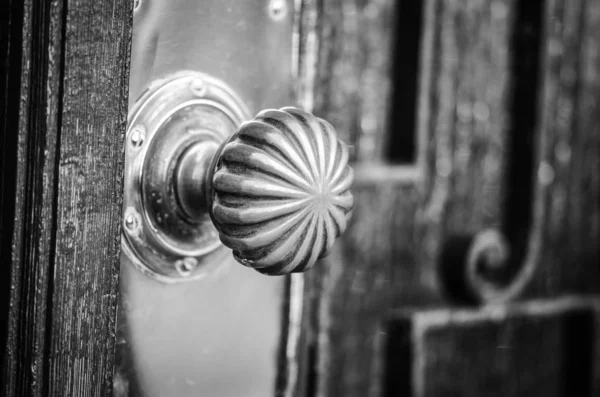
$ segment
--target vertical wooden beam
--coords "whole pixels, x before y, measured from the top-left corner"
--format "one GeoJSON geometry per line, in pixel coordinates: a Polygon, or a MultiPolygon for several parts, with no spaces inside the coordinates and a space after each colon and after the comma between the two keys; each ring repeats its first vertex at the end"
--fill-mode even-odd
{"type": "Polygon", "coordinates": [[[26,0],[22,18],[23,36],[21,68],[19,97],[12,98],[19,101],[19,122],[14,125],[18,141],[14,167],[16,172],[14,227],[12,231],[12,257],[8,265],[10,269],[10,291],[6,350],[4,354],[2,387],[7,396],[20,395],[43,396],[47,391],[48,338],[47,323],[51,310],[50,296],[56,227],[55,219],[56,197],[57,152],[59,128],[58,122],[62,63],[62,3],[43,2],[39,5],[26,0]]]}
{"type": "Polygon", "coordinates": [[[318,116],[327,119],[336,127],[341,139],[349,145],[351,160],[380,163],[384,160],[385,144],[388,140],[386,136],[389,119],[392,74],[391,76],[395,8],[393,1],[387,0],[350,1],[334,0],[320,2],[317,31],[319,42],[314,97],[315,111],[318,116]]]}
{"type": "Polygon", "coordinates": [[[598,171],[600,167],[600,108],[597,103],[600,92],[600,51],[597,43],[600,32],[600,5],[597,1],[581,0],[548,0],[543,18],[544,40],[542,45],[541,68],[540,113],[538,149],[536,155],[536,206],[533,214],[540,219],[538,226],[539,238],[535,241],[540,267],[531,293],[540,296],[570,291],[587,292],[598,292],[600,288],[600,245],[600,179],[598,171]]]}
{"type": "Polygon", "coordinates": [[[17,159],[18,135],[14,132],[18,128],[19,116],[22,48],[23,12],[23,2],[12,0],[2,2],[0,17],[0,75],[0,241],[0,343],[3,350],[8,331],[8,316],[10,307],[11,281],[12,236],[15,220],[16,167],[17,159]]]}
{"type": "Polygon", "coordinates": [[[452,1],[430,0],[423,3],[421,31],[415,38],[420,48],[419,84],[413,100],[418,103],[414,130],[389,129],[387,122],[393,109],[389,101],[395,80],[393,62],[394,23],[403,9],[402,4],[383,1],[330,2],[322,9],[321,40],[318,75],[323,81],[315,86],[315,112],[324,114],[340,130],[347,134],[345,139],[356,146],[357,170],[370,161],[384,164],[358,176],[355,186],[355,210],[347,233],[336,247],[326,267],[307,276],[307,296],[316,297],[312,311],[315,360],[311,379],[315,395],[376,396],[381,394],[383,360],[382,339],[385,332],[381,324],[387,310],[404,306],[419,307],[441,303],[443,299],[437,274],[442,240],[447,234],[475,232],[501,223],[507,140],[511,124],[511,62],[516,5],[514,0],[486,0],[452,1]],[[371,132],[379,144],[390,134],[419,134],[416,164],[405,168],[387,166],[381,148],[362,156],[359,142],[371,139],[371,132]]]}
{"type": "Polygon", "coordinates": [[[15,208],[11,261],[1,265],[10,267],[10,291],[7,336],[3,359],[2,390],[4,395],[57,396],[73,395],[108,396],[112,394],[112,383],[120,237],[123,158],[123,135],[126,121],[132,4],[106,0],[95,2],[54,0],[39,3],[26,0],[24,7],[19,120],[13,131],[18,131],[18,147],[16,159],[15,208]]]}
{"type": "Polygon", "coordinates": [[[115,1],[90,2],[79,0],[69,2],[65,20],[63,91],[57,195],[55,264],[52,291],[52,317],[49,323],[51,334],[49,348],[50,359],[49,378],[49,391],[51,395],[69,394],[78,395],[111,395],[119,261],[123,164],[123,139],[127,113],[131,24],[131,3],[115,1]]]}

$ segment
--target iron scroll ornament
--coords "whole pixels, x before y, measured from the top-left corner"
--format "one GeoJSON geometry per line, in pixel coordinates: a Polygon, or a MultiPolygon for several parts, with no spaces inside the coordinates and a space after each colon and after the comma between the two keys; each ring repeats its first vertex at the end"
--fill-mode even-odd
{"type": "Polygon", "coordinates": [[[330,252],[336,238],[344,232],[353,207],[352,185],[353,173],[348,164],[348,149],[337,137],[333,127],[327,122],[303,110],[290,107],[262,111],[250,122],[244,102],[225,83],[203,73],[184,71],[157,81],[138,100],[130,113],[126,148],[123,233],[122,248],[132,263],[147,275],[166,283],[200,279],[218,268],[226,253],[223,246],[231,248],[237,261],[266,275],[279,275],[305,271],[330,252]]]}

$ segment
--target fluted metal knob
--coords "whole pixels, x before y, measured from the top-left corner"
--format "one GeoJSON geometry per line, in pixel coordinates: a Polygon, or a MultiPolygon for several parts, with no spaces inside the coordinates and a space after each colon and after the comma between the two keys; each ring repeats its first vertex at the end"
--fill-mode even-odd
{"type": "Polygon", "coordinates": [[[263,273],[272,275],[303,271],[313,266],[317,259],[327,255],[339,235],[344,232],[353,204],[353,197],[350,190],[354,174],[348,164],[348,152],[346,146],[337,139],[334,129],[329,123],[300,109],[288,107],[277,110],[263,110],[251,121],[244,123],[222,146],[215,156],[209,176],[209,211],[223,244],[232,249],[236,260],[263,273]]]}
{"type": "Polygon", "coordinates": [[[145,273],[161,281],[172,282],[200,279],[219,267],[227,253],[223,245],[232,249],[235,260],[264,274],[277,275],[303,271],[313,266],[317,260],[330,252],[336,238],[345,230],[353,205],[350,189],[354,175],[348,164],[348,149],[337,139],[333,126],[305,111],[290,107],[277,110],[264,110],[251,120],[243,100],[223,82],[200,72],[184,71],[153,83],[137,102],[130,113],[126,147],[123,231],[123,250],[133,263],[145,273]]]}

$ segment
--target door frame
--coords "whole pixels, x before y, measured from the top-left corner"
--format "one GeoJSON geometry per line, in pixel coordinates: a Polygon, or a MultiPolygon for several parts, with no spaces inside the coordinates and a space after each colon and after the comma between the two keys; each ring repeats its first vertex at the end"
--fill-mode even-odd
{"type": "Polygon", "coordinates": [[[112,396],[119,260],[123,166],[123,139],[126,123],[133,2],[65,0],[39,2],[10,0],[3,5],[0,29],[0,51],[6,61],[0,65],[2,99],[0,103],[3,139],[0,147],[2,216],[1,221],[2,296],[0,300],[1,338],[3,342],[1,394],[8,396],[83,395],[112,396]]]}

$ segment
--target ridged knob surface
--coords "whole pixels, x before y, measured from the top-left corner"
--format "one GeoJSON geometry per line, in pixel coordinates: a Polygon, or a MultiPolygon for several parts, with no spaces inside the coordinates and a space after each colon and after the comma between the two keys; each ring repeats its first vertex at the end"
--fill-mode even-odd
{"type": "Polygon", "coordinates": [[[313,266],[317,259],[328,254],[338,236],[345,231],[353,205],[353,197],[350,190],[354,174],[348,164],[348,151],[346,146],[338,140],[333,128],[329,123],[295,107],[261,111],[253,120],[243,124],[221,147],[214,160],[210,184],[209,210],[223,244],[232,249],[236,260],[265,274],[276,275],[303,271],[313,266]]]}

